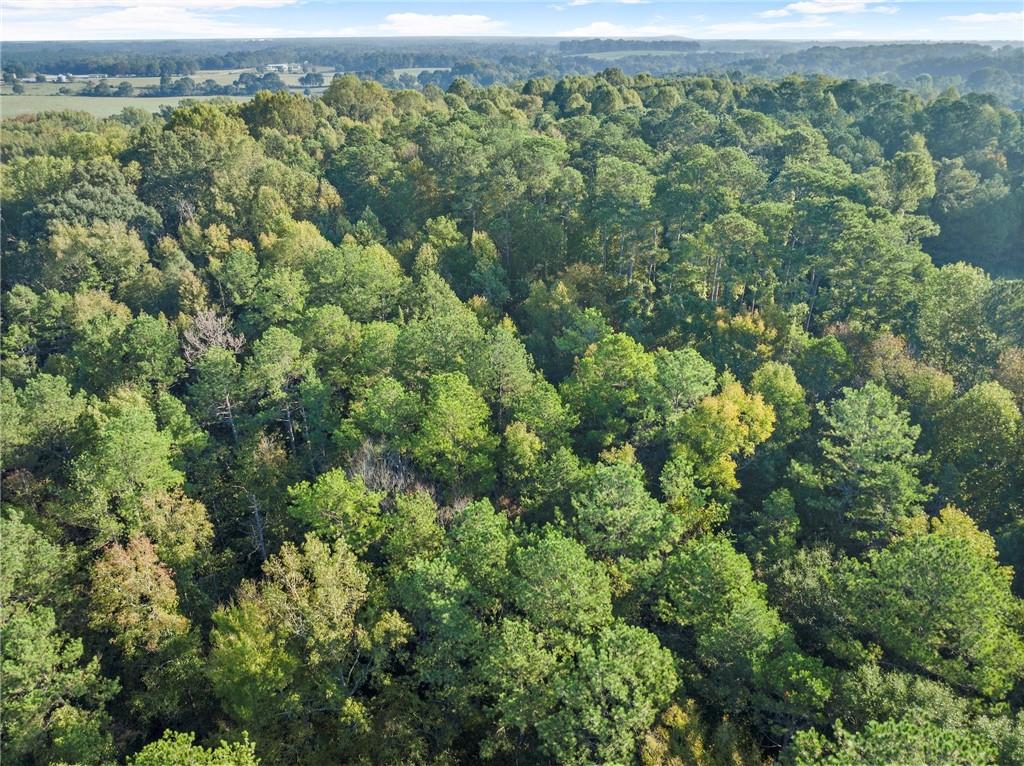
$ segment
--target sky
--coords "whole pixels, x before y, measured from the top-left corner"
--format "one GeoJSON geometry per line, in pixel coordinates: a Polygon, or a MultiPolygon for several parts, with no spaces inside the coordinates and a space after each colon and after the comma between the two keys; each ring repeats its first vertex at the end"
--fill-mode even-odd
{"type": "Polygon", "coordinates": [[[304,37],[461,36],[656,37],[678,36],[699,39],[877,40],[1024,40],[1024,2],[981,2],[974,0],[777,0],[708,2],[655,0],[459,0],[444,2],[429,0],[365,0],[357,3],[346,0],[0,0],[0,40],[75,40],[304,37]]]}

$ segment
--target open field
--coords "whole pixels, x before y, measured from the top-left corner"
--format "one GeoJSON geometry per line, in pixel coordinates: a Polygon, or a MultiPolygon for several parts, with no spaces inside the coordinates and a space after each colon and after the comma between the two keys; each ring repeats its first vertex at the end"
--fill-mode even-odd
{"type": "MultiPolygon", "coordinates": [[[[177,105],[184,97],[145,97],[138,93],[144,89],[159,85],[160,77],[114,77],[106,78],[112,88],[127,80],[136,90],[137,95],[132,97],[84,97],[75,94],[98,79],[78,80],[67,83],[22,81],[25,93],[13,94],[8,83],[0,87],[0,115],[6,117],[45,111],[71,110],[84,111],[99,117],[107,117],[118,113],[126,107],[133,107],[155,112],[165,105],[177,105]]],[[[211,79],[221,85],[228,85],[234,82],[244,73],[257,73],[254,68],[242,69],[200,70],[189,76],[198,84],[211,79]]],[[[278,74],[289,87],[298,90],[303,88],[299,83],[302,73],[278,74]]],[[[318,67],[328,82],[333,74],[328,68],[318,67]]],[[[190,96],[196,99],[212,98],[216,96],[190,96]]],[[[244,100],[247,96],[229,96],[233,99],[244,100]]],[[[406,70],[416,75],[423,69],[406,70]]],[[[312,92],[322,92],[323,88],[312,88],[312,92]]]]}
{"type": "MultiPolygon", "coordinates": [[[[98,82],[98,77],[65,83],[51,82],[39,83],[23,79],[22,84],[25,90],[22,96],[52,96],[61,95],[61,89],[74,94],[91,84],[98,82]]],[[[220,85],[230,85],[245,73],[258,74],[254,68],[240,68],[242,69],[200,70],[188,76],[197,83],[213,80],[220,85]]],[[[157,76],[127,77],[112,76],[106,79],[112,88],[123,82],[128,82],[137,90],[158,86],[161,78],[157,76]]],[[[300,83],[301,73],[278,73],[285,84],[292,88],[299,89],[303,87],[300,83]]],[[[329,82],[334,73],[323,66],[316,69],[324,74],[325,82],[329,82]]],[[[13,96],[9,84],[4,84],[0,89],[0,96],[13,96]]],[[[424,68],[412,68],[397,70],[399,74],[407,72],[417,76],[424,68]]],[[[180,75],[174,75],[172,79],[179,79],[180,75]]],[[[435,71],[427,67],[425,71],[435,71]]]]}
{"type": "MultiPolygon", "coordinates": [[[[155,112],[165,105],[175,106],[186,97],[97,97],[46,95],[0,95],[0,116],[7,117],[49,111],[71,110],[87,112],[100,118],[114,115],[129,107],[155,112]]],[[[220,97],[240,101],[247,100],[247,96],[220,97]]],[[[202,100],[215,97],[201,97],[190,97],[194,100],[202,100]]]]}

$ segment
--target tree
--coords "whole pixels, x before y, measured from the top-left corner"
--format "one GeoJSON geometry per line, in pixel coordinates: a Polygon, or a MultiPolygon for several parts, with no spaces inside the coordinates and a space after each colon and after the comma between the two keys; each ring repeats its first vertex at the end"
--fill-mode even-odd
{"type": "Polygon", "coordinates": [[[143,502],[157,493],[179,486],[184,478],[173,462],[173,439],[168,430],[158,428],[155,414],[140,394],[125,388],[89,411],[87,447],[71,464],[73,496],[65,521],[84,530],[98,542],[115,539],[122,531],[133,532],[141,529],[143,502]]]}
{"type": "Polygon", "coordinates": [[[353,75],[334,76],[323,98],[324,102],[342,115],[361,122],[367,122],[381,120],[390,114],[393,107],[389,94],[380,84],[370,81],[361,81],[353,75]]]}
{"type": "Polygon", "coordinates": [[[961,730],[950,730],[934,724],[919,724],[907,721],[890,720],[885,722],[870,721],[862,732],[852,734],[837,724],[834,742],[830,742],[815,731],[801,732],[785,754],[785,763],[795,766],[850,766],[867,763],[894,763],[917,764],[945,763],[966,766],[996,764],[994,749],[978,734],[961,730]]]}
{"type": "Polygon", "coordinates": [[[165,390],[181,379],[185,366],[179,356],[180,348],[178,334],[162,314],[156,317],[141,312],[125,329],[122,342],[123,352],[124,376],[127,382],[150,388],[160,388],[165,390]]]}
{"type": "Polygon", "coordinates": [[[68,635],[58,622],[58,615],[66,615],[74,606],[71,581],[75,562],[72,548],[56,545],[25,520],[24,514],[8,507],[0,519],[0,532],[4,541],[0,555],[0,629],[3,633],[2,670],[4,681],[4,716],[0,739],[6,756],[29,762],[35,759],[93,764],[107,763],[115,751],[105,705],[117,694],[119,682],[102,674],[98,657],[87,657],[82,640],[68,635]]]}
{"type": "Polygon", "coordinates": [[[738,487],[735,458],[740,455],[751,456],[757,446],[769,438],[775,423],[774,411],[758,394],[748,394],[732,376],[726,375],[721,380],[719,393],[705,397],[691,410],[678,420],[676,428],[670,433],[671,455],[662,470],[661,481],[669,506],[691,532],[706,531],[708,527],[723,520],[733,499],[733,493],[738,487]]]}
{"type": "Polygon", "coordinates": [[[615,460],[599,463],[586,471],[577,491],[572,496],[571,528],[593,557],[600,559],[624,557],[643,558],[650,555],[662,545],[668,532],[668,519],[662,506],[649,495],[644,485],[643,468],[627,455],[615,460]]]}
{"type": "Polygon", "coordinates": [[[924,136],[913,134],[905,150],[896,153],[885,166],[887,173],[893,199],[893,208],[898,211],[910,213],[916,210],[922,202],[934,196],[936,189],[935,180],[936,174],[932,159],[926,146],[924,136]]]}
{"type": "Polygon", "coordinates": [[[986,322],[985,308],[992,286],[988,277],[981,270],[962,263],[945,266],[927,275],[920,289],[921,296],[915,331],[921,343],[924,360],[951,374],[959,381],[970,382],[976,379],[977,370],[993,364],[995,335],[986,322]]]}
{"type": "Polygon", "coordinates": [[[998,699],[1024,676],[1024,642],[1020,634],[1024,611],[1010,589],[1012,572],[998,563],[993,540],[960,511],[948,507],[937,518],[924,522],[883,549],[871,552],[863,563],[852,563],[846,587],[856,630],[879,644],[886,653],[906,667],[930,673],[952,685],[972,689],[976,694],[998,699]]]}
{"type": "Polygon", "coordinates": [[[798,381],[791,366],[777,362],[768,362],[756,370],[752,377],[750,387],[752,392],[760,394],[775,412],[776,420],[773,437],[779,442],[784,444],[793,440],[811,425],[810,410],[805,401],[805,391],[798,381]]]}
{"type": "Polygon", "coordinates": [[[198,635],[190,630],[190,622],[180,613],[177,587],[170,571],[158,558],[153,544],[143,535],[136,535],[123,546],[116,543],[107,548],[91,568],[89,626],[108,635],[110,643],[118,649],[126,681],[125,688],[132,706],[143,720],[178,720],[199,709],[204,693],[198,635]]]}
{"type": "Polygon", "coordinates": [[[583,546],[550,529],[533,545],[515,552],[512,564],[517,580],[510,586],[513,601],[531,623],[542,628],[549,627],[585,634],[611,622],[611,591],[607,575],[599,565],[588,558],[583,546]]]}
{"type": "Polygon", "coordinates": [[[323,86],[324,78],[322,74],[317,72],[306,72],[300,79],[300,84],[306,87],[319,87],[323,86]]]}
{"type": "Polygon", "coordinates": [[[264,578],[258,583],[248,580],[240,587],[234,603],[215,612],[208,673],[219,700],[239,726],[252,732],[260,752],[271,762],[306,758],[311,752],[332,753],[339,758],[366,729],[366,706],[359,693],[385,669],[388,654],[407,640],[408,626],[395,612],[363,611],[368,598],[368,577],[342,539],[328,545],[310,534],[301,549],[288,542],[264,563],[264,578]],[[304,710],[317,711],[311,715],[295,715],[304,710]]]}
{"type": "Polygon", "coordinates": [[[66,460],[73,452],[76,445],[80,420],[86,410],[86,397],[80,392],[73,393],[67,380],[62,377],[41,373],[34,376],[19,390],[6,391],[0,403],[4,414],[5,432],[3,460],[5,467],[19,465],[45,475],[57,475],[64,472],[66,460]]]}
{"type": "Polygon", "coordinates": [[[48,237],[40,246],[38,277],[34,281],[44,288],[72,291],[82,288],[99,288],[122,295],[132,279],[136,277],[149,260],[146,248],[136,232],[127,228],[123,222],[98,220],[89,225],[72,224],[59,220],[51,225],[48,237]]]}
{"type": "Polygon", "coordinates": [[[201,423],[225,423],[229,428],[235,445],[239,444],[239,429],[238,420],[239,412],[245,401],[245,394],[242,384],[242,370],[232,350],[213,346],[195,360],[195,377],[188,390],[188,400],[201,423]]]}
{"type": "Polygon", "coordinates": [[[765,587],[754,579],[749,560],[720,535],[707,535],[690,540],[678,547],[666,561],[661,575],[657,613],[665,623],[693,631],[687,651],[699,664],[701,692],[718,705],[753,715],[768,729],[787,736],[802,724],[816,720],[832,688],[827,672],[819,659],[803,654],[795,644],[792,634],[765,598],[765,587]]]}
{"type": "MultiPolygon", "coordinates": [[[[163,228],[158,212],[136,196],[134,186],[138,179],[135,168],[122,166],[110,156],[100,151],[96,156],[80,158],[72,167],[67,180],[26,214],[22,222],[22,231],[31,236],[42,236],[51,226],[63,223],[72,226],[89,227],[94,223],[105,222],[110,226],[93,230],[94,234],[105,230],[119,236],[134,230],[146,238],[163,228]]],[[[140,255],[131,234],[127,234],[128,251],[121,249],[113,260],[114,264],[125,263],[121,256],[130,251],[135,258],[140,255]]]]}
{"type": "Polygon", "coordinates": [[[114,750],[109,728],[110,720],[103,706],[118,692],[118,681],[102,677],[98,657],[83,661],[83,642],[58,630],[53,608],[16,605],[4,614],[3,670],[5,691],[3,734],[4,749],[8,757],[21,758],[41,757],[53,762],[68,761],[98,765],[109,760],[114,750]]]}
{"type": "Polygon", "coordinates": [[[152,544],[144,535],[132,537],[126,546],[115,544],[108,548],[93,567],[92,574],[90,626],[111,633],[111,642],[117,644],[125,654],[131,656],[141,651],[154,652],[170,639],[187,631],[189,622],[178,612],[178,596],[174,582],[168,569],[160,563],[152,544]]]}
{"type": "Polygon", "coordinates": [[[642,346],[625,334],[613,333],[587,349],[585,354],[578,362],[571,378],[562,387],[563,398],[578,413],[584,444],[591,450],[610,446],[626,438],[633,424],[642,413],[645,403],[641,395],[657,377],[657,369],[653,357],[645,352],[642,346]]]}
{"type": "Polygon", "coordinates": [[[440,373],[429,377],[423,416],[418,433],[412,439],[411,454],[420,466],[450,486],[471,489],[486,489],[494,480],[493,453],[497,446],[497,439],[488,429],[489,411],[483,399],[470,384],[468,379],[463,373],[440,373]]]}
{"type": "Polygon", "coordinates": [[[315,483],[303,482],[289,488],[289,513],[329,539],[343,538],[351,550],[357,554],[363,554],[369,545],[376,541],[383,532],[380,505],[384,495],[367,491],[362,479],[358,476],[350,479],[338,468],[319,475],[315,483]]]}
{"type": "Polygon", "coordinates": [[[811,511],[804,520],[808,527],[825,530],[835,540],[856,551],[884,544],[900,527],[901,523],[919,511],[931,492],[920,481],[917,470],[926,458],[913,452],[920,431],[898,407],[896,399],[883,388],[871,382],[859,389],[843,388],[842,397],[828,407],[819,403],[819,411],[824,421],[824,430],[818,442],[821,458],[817,466],[795,461],[790,468],[798,488],[797,499],[811,511]]]}
{"type": "Polygon", "coordinates": [[[503,726],[534,731],[541,750],[557,764],[628,763],[636,757],[638,741],[670,697],[678,683],[669,652],[660,646],[656,637],[649,632],[618,622],[601,630],[592,641],[582,645],[572,662],[558,662],[558,655],[550,652],[525,623],[510,621],[502,625],[497,646],[489,661],[488,671],[498,697],[498,715],[503,726]]]}
{"type": "Polygon", "coordinates": [[[253,350],[243,373],[247,389],[255,395],[260,405],[267,408],[266,413],[268,417],[282,422],[293,454],[297,452],[297,417],[301,416],[299,397],[299,388],[302,383],[313,376],[312,360],[309,354],[303,352],[301,340],[285,328],[271,327],[253,345],[253,350]]]}
{"type": "Polygon", "coordinates": [[[231,743],[222,741],[216,748],[207,748],[193,744],[195,734],[166,731],[161,739],[148,744],[138,753],[128,760],[129,766],[176,766],[183,763],[193,764],[197,766],[259,766],[260,760],[255,756],[255,743],[250,743],[246,736],[241,742],[231,743]]]}
{"type": "Polygon", "coordinates": [[[939,489],[943,497],[963,508],[984,528],[994,530],[1014,517],[1015,511],[1020,508],[1020,492],[1024,478],[1020,469],[1021,432],[1024,427],[1024,421],[1012,395],[995,381],[978,384],[950,403],[937,419],[935,458],[939,466],[939,489]]]}

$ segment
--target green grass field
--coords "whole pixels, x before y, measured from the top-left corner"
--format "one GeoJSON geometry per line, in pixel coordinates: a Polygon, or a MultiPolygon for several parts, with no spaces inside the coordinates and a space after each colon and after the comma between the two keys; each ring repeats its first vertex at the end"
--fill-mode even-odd
{"type": "MultiPolygon", "coordinates": [[[[71,90],[72,95],[97,80],[80,80],[69,83],[60,83],[52,82],[38,83],[28,80],[22,81],[25,90],[21,97],[48,96],[59,96],[61,89],[71,90]]],[[[256,74],[255,68],[242,69],[214,70],[200,70],[189,76],[198,84],[212,79],[220,85],[229,85],[238,79],[240,75],[246,72],[256,74]]],[[[126,80],[138,90],[159,85],[160,77],[114,77],[106,78],[113,89],[126,80]]],[[[298,89],[302,87],[299,81],[303,74],[297,73],[279,74],[283,82],[292,88],[298,89]]],[[[5,84],[0,88],[0,97],[14,96],[9,85],[5,84]]],[[[325,75],[325,82],[329,82],[334,73],[324,67],[317,67],[325,75]]],[[[398,70],[410,72],[415,76],[424,69],[415,68],[407,70],[398,70]]],[[[177,75],[172,79],[178,79],[177,75]]]]}
{"type": "MultiPolygon", "coordinates": [[[[0,95],[0,117],[10,117],[25,114],[65,110],[83,111],[102,118],[120,113],[124,108],[131,107],[155,112],[165,105],[177,105],[185,97],[163,97],[155,98],[133,97],[96,97],[23,94],[25,95],[0,95]]],[[[227,97],[239,101],[245,101],[247,96],[227,97]]],[[[205,97],[193,97],[200,100],[205,97]]]]}

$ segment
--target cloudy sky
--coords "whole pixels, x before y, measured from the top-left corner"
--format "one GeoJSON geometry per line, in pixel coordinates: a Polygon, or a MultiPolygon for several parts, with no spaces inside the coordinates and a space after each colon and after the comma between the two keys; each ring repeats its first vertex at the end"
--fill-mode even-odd
{"type": "Polygon", "coordinates": [[[1,0],[0,40],[232,38],[236,37],[391,36],[678,36],[698,38],[829,39],[918,39],[1017,40],[1024,38],[1024,0],[1009,2],[886,0],[807,0],[772,2],[625,0],[486,0],[437,2],[424,0],[350,2],[346,0],[1,0]]]}

